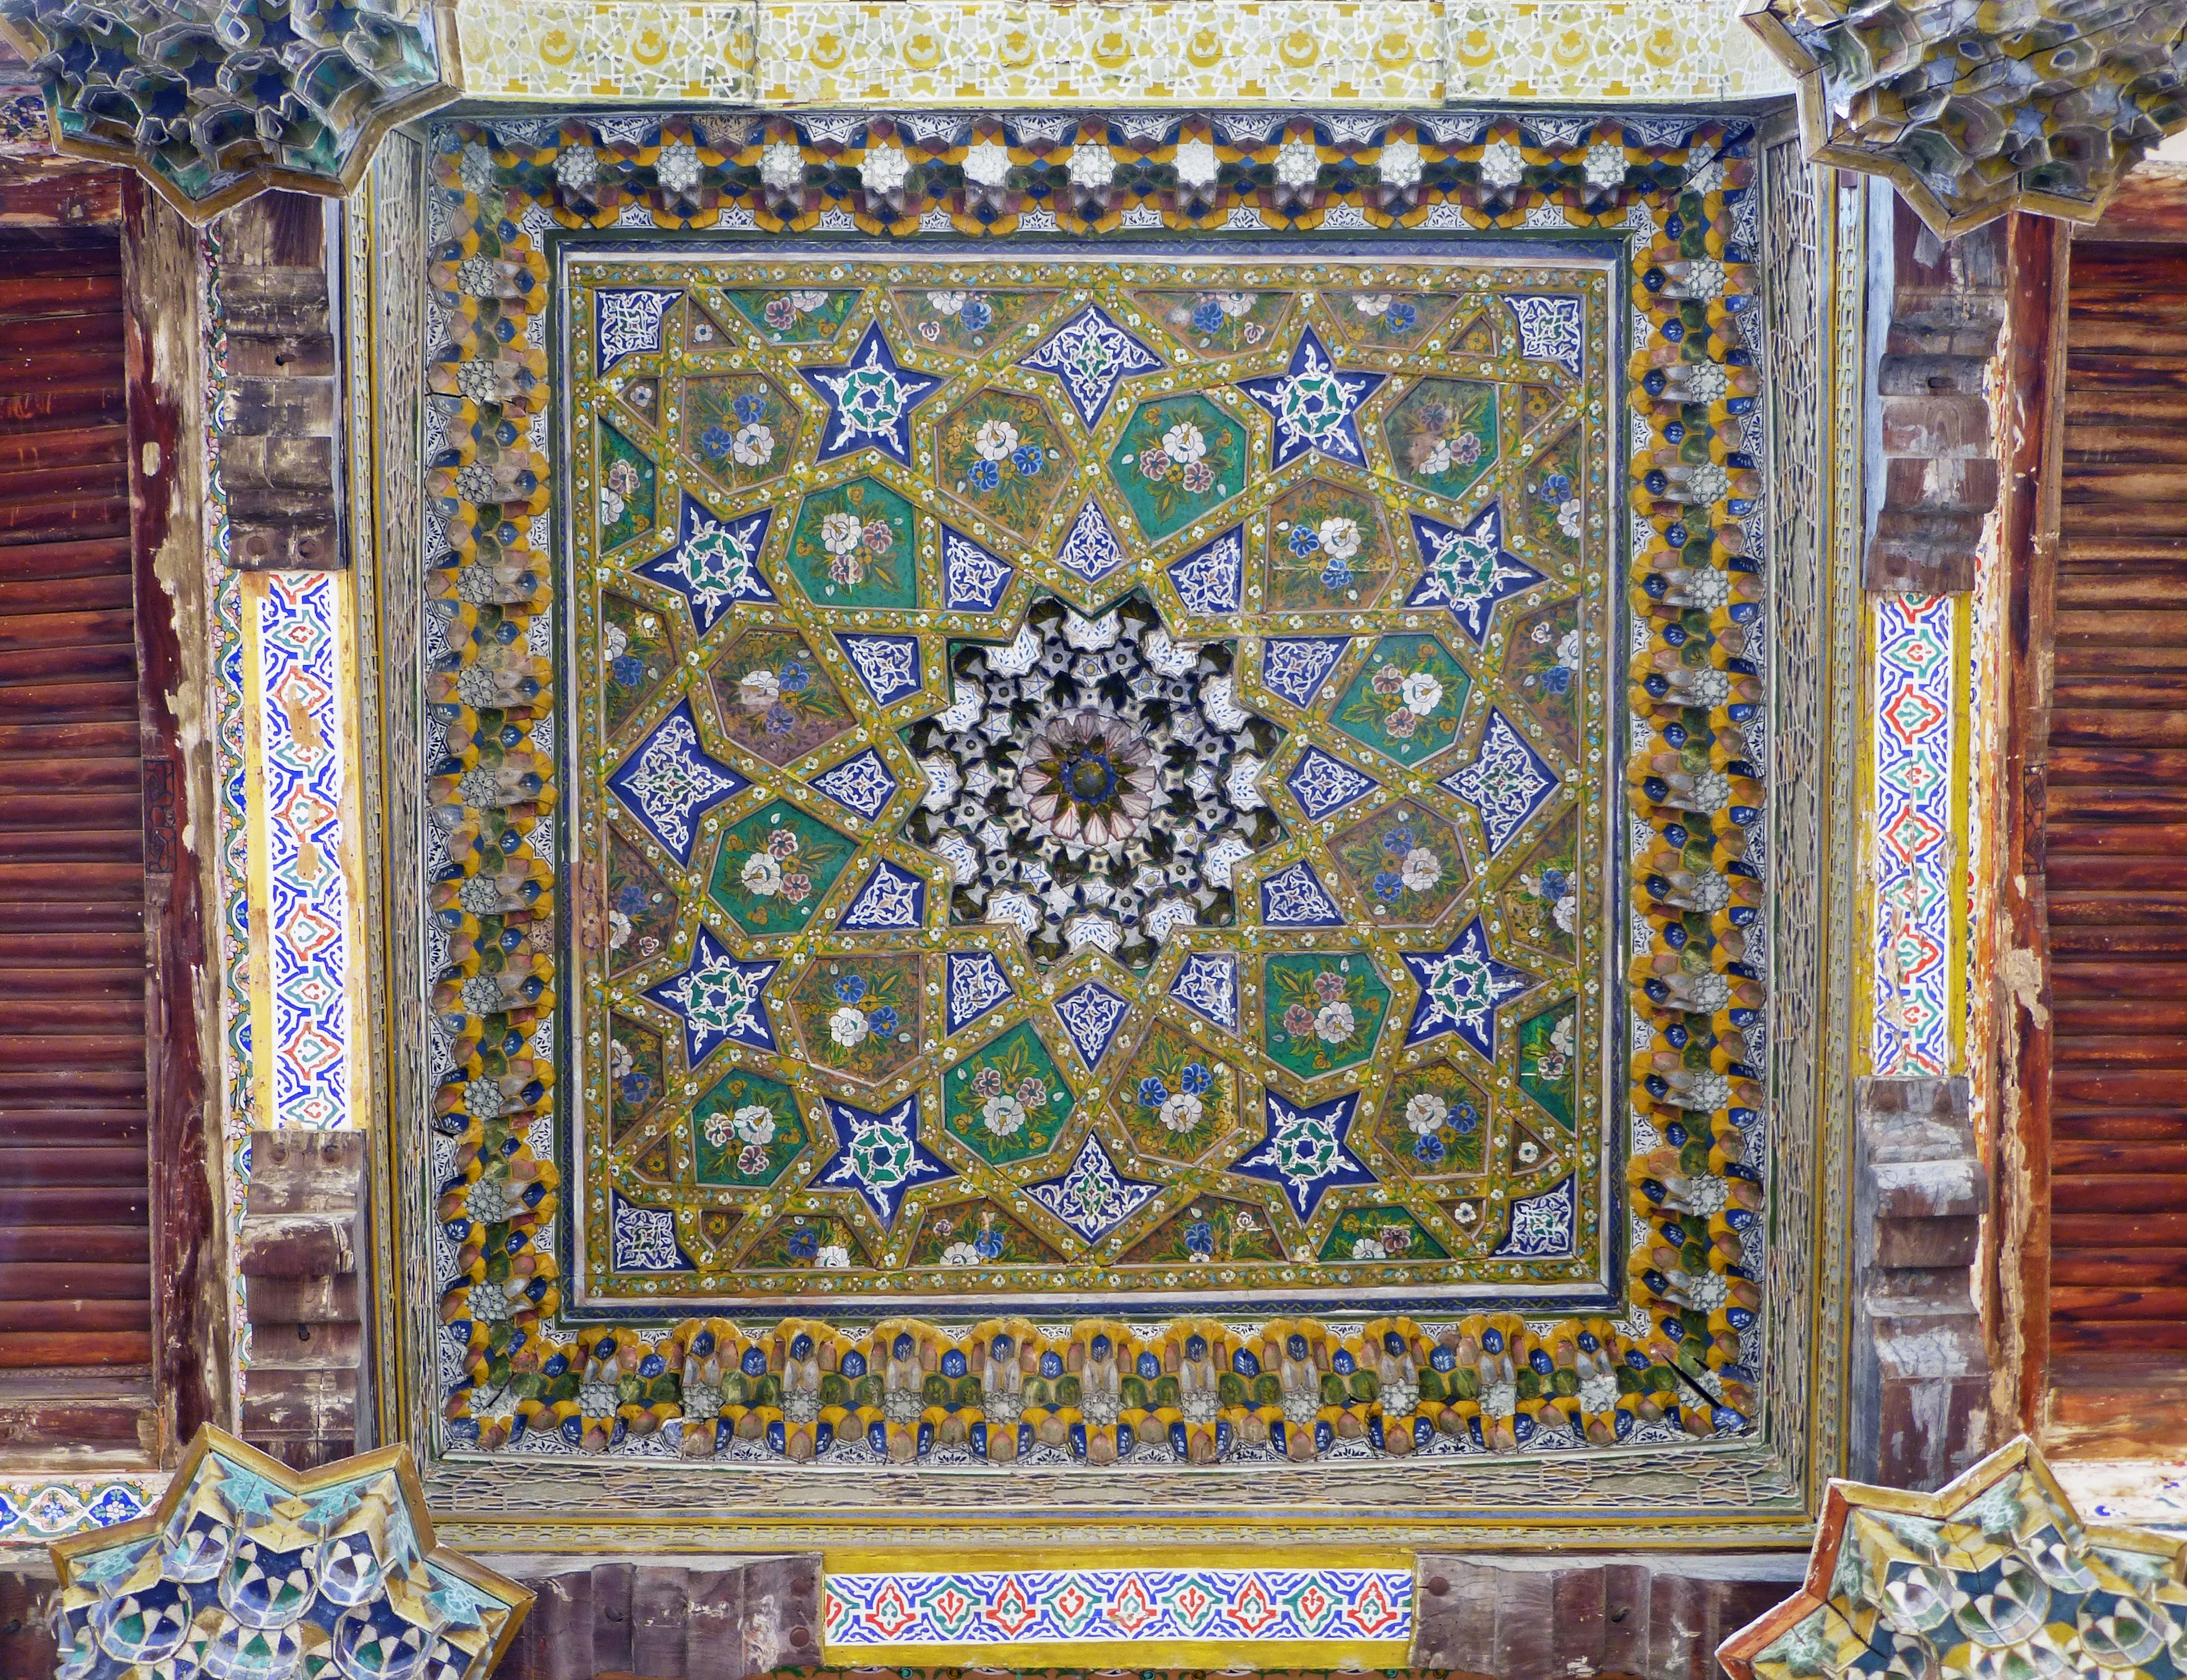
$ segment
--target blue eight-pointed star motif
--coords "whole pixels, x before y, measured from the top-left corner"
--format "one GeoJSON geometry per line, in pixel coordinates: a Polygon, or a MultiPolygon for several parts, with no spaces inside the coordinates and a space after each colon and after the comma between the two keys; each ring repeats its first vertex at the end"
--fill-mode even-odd
{"type": "Polygon", "coordinates": [[[911,466],[910,422],[914,409],[939,392],[942,381],[900,368],[878,323],[869,325],[846,365],[800,370],[829,408],[817,459],[824,462],[871,446],[902,465],[911,466]]]}
{"type": "Polygon", "coordinates": [[[684,1030],[688,1065],[694,1069],[720,1044],[729,1040],[773,1052],[777,1047],[767,1014],[765,988],[779,965],[773,962],[739,962],[701,925],[696,935],[689,963],[683,972],[647,990],[644,996],[680,1018],[684,1030]]]}
{"type": "Polygon", "coordinates": [[[956,1176],[950,1167],[924,1148],[918,1140],[919,1098],[915,1092],[894,1108],[883,1112],[869,1111],[829,1098],[824,1102],[835,1135],[835,1152],[810,1183],[815,1187],[853,1188],[865,1199],[886,1228],[892,1227],[905,1195],[916,1188],[956,1176]]]}
{"type": "Polygon", "coordinates": [[[1266,1131],[1262,1143],[1228,1169],[1234,1173],[1269,1183],[1281,1188],[1301,1222],[1310,1222],[1325,1194],[1341,1188],[1377,1183],[1376,1177],[1348,1149],[1348,1135],[1360,1099],[1358,1093],[1345,1093],[1318,1105],[1296,1106],[1270,1090],[1266,1097],[1266,1131]]]}
{"type": "Polygon", "coordinates": [[[1537,976],[1493,958],[1481,917],[1476,915],[1443,952],[1399,953],[1421,986],[1420,995],[1407,1031],[1406,1043],[1415,1044],[1452,1031],[1486,1059],[1495,1059],[1498,1009],[1504,1003],[1538,985],[1537,976]]]}
{"type": "Polygon", "coordinates": [[[1356,423],[1359,407],[1386,380],[1386,374],[1339,371],[1317,334],[1309,328],[1303,331],[1285,373],[1238,382],[1248,396],[1269,413],[1274,422],[1271,465],[1279,469],[1301,454],[1314,450],[1352,465],[1363,464],[1364,456],[1356,423]]]}
{"type": "Polygon", "coordinates": [[[1493,501],[1463,530],[1416,514],[1411,518],[1424,565],[1423,576],[1407,600],[1408,607],[1443,604],[1476,646],[1484,643],[1495,605],[1543,582],[1544,576],[1504,551],[1501,506],[1493,501]]]}

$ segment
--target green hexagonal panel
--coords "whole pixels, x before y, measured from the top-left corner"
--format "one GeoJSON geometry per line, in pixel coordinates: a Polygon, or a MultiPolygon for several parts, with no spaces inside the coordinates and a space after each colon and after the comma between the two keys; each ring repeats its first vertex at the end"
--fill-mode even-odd
{"type": "Polygon", "coordinates": [[[1109,470],[1140,528],[1148,537],[1160,540],[1207,516],[1245,489],[1249,435],[1245,422],[1200,396],[1189,395],[1142,402],[1133,411],[1108,459],[1109,470]]]}
{"type": "Polygon", "coordinates": [[[810,1137],[794,1093],[787,1086],[750,1070],[739,1069],[717,1080],[694,1104],[690,1118],[695,1175],[700,1183],[728,1188],[760,1188],[773,1185],[807,1147],[810,1137]]]}
{"type": "Polygon", "coordinates": [[[1262,974],[1263,1047],[1273,1060],[1296,1075],[1308,1079],[1361,1064],[1371,1055],[1387,1009],[1390,992],[1365,952],[1332,952],[1274,956],[1267,959],[1262,974]]]}
{"type": "Polygon", "coordinates": [[[788,570],[814,604],[831,608],[905,610],[917,604],[916,531],[911,503],[875,480],[862,477],[804,497],[800,504],[787,554],[788,570]]]}
{"type": "Polygon", "coordinates": [[[1433,635],[1409,634],[1381,638],[1333,706],[1330,719],[1339,730],[1370,749],[1408,767],[1421,763],[1456,743],[1459,721],[1471,686],[1470,677],[1441,639],[1433,635]]]}
{"type": "Polygon", "coordinates": [[[855,852],[857,844],[787,801],[775,801],[735,824],[723,835],[709,882],[709,896],[748,934],[761,938],[801,932],[855,852]]]}
{"type": "Polygon", "coordinates": [[[1001,1166],[1047,1152],[1068,1124],[1076,1099],[1048,1049],[1029,1025],[1020,1023],[971,1054],[945,1075],[944,1127],[985,1161],[1001,1166]]]}

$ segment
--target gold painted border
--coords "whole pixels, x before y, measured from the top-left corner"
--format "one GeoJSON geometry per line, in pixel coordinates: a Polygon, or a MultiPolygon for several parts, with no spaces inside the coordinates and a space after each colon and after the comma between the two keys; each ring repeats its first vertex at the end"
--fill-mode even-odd
{"type": "MultiPolygon", "coordinates": [[[[1080,1546],[1094,1532],[1122,1547],[1189,1545],[1196,1531],[1322,1551],[1355,1541],[1364,1517],[1395,1545],[1446,1548],[1469,1542],[1515,1549],[1599,1552],[1629,1548],[1640,1531],[1668,1552],[1806,1546],[1831,1467],[1843,1464],[1846,1244],[1822,1211],[1832,1204],[1819,1184],[1814,1230],[1825,1244],[1811,1269],[1806,1315],[1831,1336],[1803,1349],[1800,1416],[1763,1415],[1760,1434],[1731,1447],[1599,1449],[1576,1455],[1530,1494],[1505,1486],[1495,1503],[1426,1505],[1416,1465],[1403,1461],[1395,1476],[1344,1475],[1374,1465],[1268,1466],[1270,1476],[1210,1471],[1167,1492],[1206,1493],[1189,1513],[1117,1503],[1123,1488],[1065,1475],[973,1475],[911,1469],[856,1479],[806,1477],[795,1467],[722,1469],[667,1460],[456,1458],[430,1462],[423,1474],[447,1532],[475,1550],[537,1551],[547,1537],[561,1554],[658,1555],[684,1551],[780,1549],[888,1532],[910,1556],[1010,1537],[1030,1546],[1080,1546]],[[1644,1507],[1683,1497],[1703,1506],[1702,1486],[1730,1490],[1718,1506],[1665,1517],[1644,1507]],[[984,1484],[992,1499],[925,1513],[922,1498],[984,1484]],[[599,1514],[609,1487],[642,1488],[648,1510],[599,1514]]],[[[1818,677],[1818,721],[1830,778],[1816,924],[1824,976],[1813,1030],[1820,1044],[1842,1043],[1850,1027],[1852,969],[1843,918],[1858,902],[1850,840],[1830,818],[1850,806],[1858,761],[1849,751],[1859,671],[1838,668],[1857,652],[1857,580],[1849,570],[1857,521],[1826,520],[1825,611],[1818,677]]],[[[401,1350],[379,1400],[384,1430],[403,1439],[430,1439],[438,1398],[417,1386],[420,1351],[432,1344],[435,1314],[392,1285],[374,1292],[382,1347],[401,1350]]],[[[1849,324],[1858,343],[1864,244],[1840,252],[1830,170],[1813,171],[1826,382],[1849,324]]],[[[408,1200],[420,1170],[413,1152],[375,1153],[375,1177],[402,1193],[377,1198],[374,1244],[397,1279],[415,1265],[408,1247],[420,1216],[408,1200]]],[[[1849,1079],[1819,1054],[1815,1175],[1837,1157],[1839,1188],[1849,1166],[1849,1079]]],[[[391,783],[378,865],[395,884],[414,862],[415,799],[391,783]]],[[[416,728],[419,670],[387,667],[386,705],[408,707],[397,724],[416,728]]],[[[391,1102],[423,1100],[415,1057],[391,1054],[391,1102]]],[[[366,346],[376,389],[386,376],[377,308],[351,329],[366,346]]],[[[415,745],[390,738],[391,714],[368,720],[372,751],[387,766],[415,745]]],[[[417,583],[417,561],[397,552],[381,591],[417,583]]],[[[1552,1468],[1540,1454],[1465,1464],[1510,1472],[1552,1468]]],[[[392,936],[415,938],[414,917],[384,896],[392,936]]],[[[1858,355],[1836,401],[1858,424],[1858,355]]],[[[391,990],[382,1008],[389,1021],[404,1018],[408,999],[391,990]]],[[[389,553],[387,528],[375,522],[372,563],[389,553]]],[[[414,952],[380,967],[389,986],[414,952]]],[[[375,646],[385,657],[385,626],[374,614],[375,646]]]]}

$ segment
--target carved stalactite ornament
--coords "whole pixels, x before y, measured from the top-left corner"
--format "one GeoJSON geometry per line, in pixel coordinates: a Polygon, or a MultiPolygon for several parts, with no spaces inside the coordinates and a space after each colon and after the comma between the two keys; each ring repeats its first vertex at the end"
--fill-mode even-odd
{"type": "Polygon", "coordinates": [[[1796,76],[1804,149],[1812,160],[1890,179],[1937,233],[1949,238],[2016,209],[2085,223],[2097,220],[2119,181],[2167,135],[2187,125],[2187,8],[2174,0],[2119,0],[2092,5],[2069,0],[2010,0],[1977,7],[1949,0],[1749,0],[1742,17],[1796,76]]]}
{"type": "Polygon", "coordinates": [[[273,188],[345,196],[357,183],[388,127],[450,102],[461,89],[453,10],[430,0],[422,10],[401,0],[0,0],[0,32],[30,63],[39,81],[58,150],[135,168],[186,218],[200,224],[234,204],[273,188]]]}

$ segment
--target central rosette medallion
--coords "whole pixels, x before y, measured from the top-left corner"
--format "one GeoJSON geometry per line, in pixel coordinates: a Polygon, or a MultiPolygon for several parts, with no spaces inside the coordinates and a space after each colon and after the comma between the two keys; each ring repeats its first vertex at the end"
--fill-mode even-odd
{"type": "Polygon", "coordinates": [[[1089,710],[1050,720],[1040,742],[1028,756],[1022,773],[1028,796],[1027,808],[1036,831],[1094,848],[1126,840],[1142,829],[1153,809],[1159,774],[1147,738],[1121,720],[1089,710]]]}
{"type": "Polygon", "coordinates": [[[1240,861],[1274,840],[1280,830],[1256,784],[1282,733],[1234,700],[1229,643],[1193,644],[1173,638],[1144,598],[1135,595],[1100,617],[1087,619],[1053,598],[1035,604],[1018,638],[1007,645],[963,644],[956,651],[952,705],[908,732],[928,785],[908,836],[946,858],[954,876],[953,919],[1018,924],[1043,961],[1094,947],[1138,968],[1152,962],[1164,938],[1178,927],[1228,925],[1233,921],[1232,871],[1240,861]]]}

